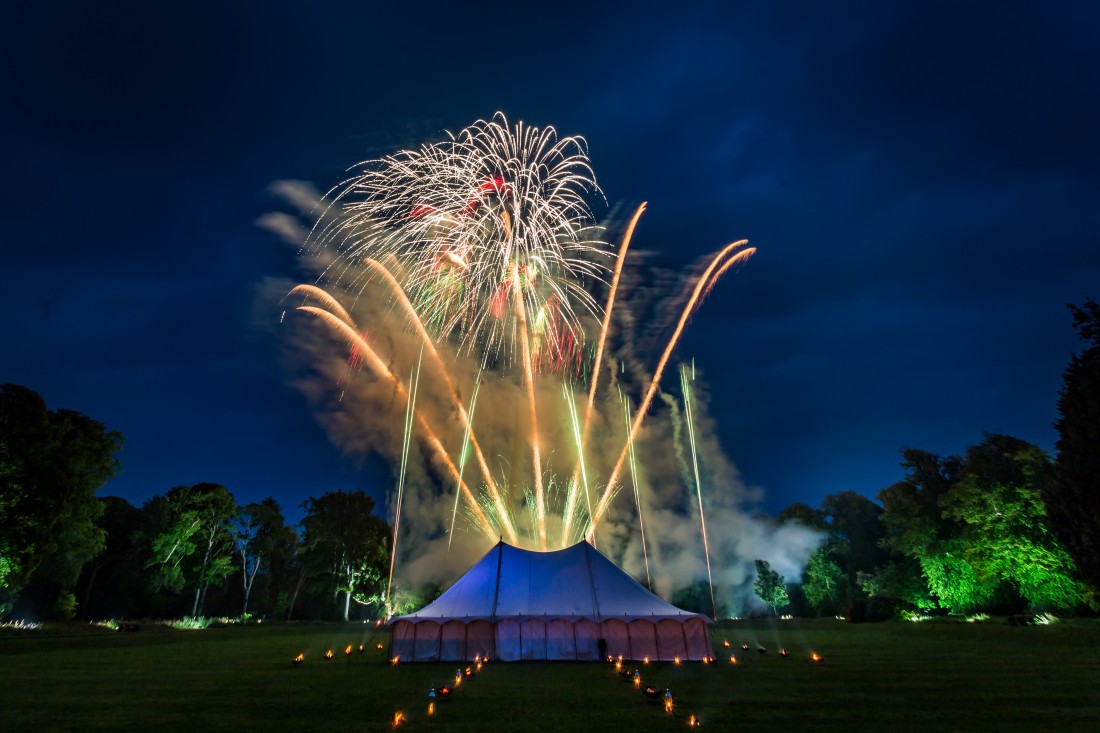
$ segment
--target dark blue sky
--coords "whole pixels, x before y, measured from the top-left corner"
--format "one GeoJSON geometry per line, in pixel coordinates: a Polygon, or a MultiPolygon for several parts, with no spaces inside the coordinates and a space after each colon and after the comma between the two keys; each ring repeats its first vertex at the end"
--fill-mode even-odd
{"type": "Polygon", "coordinates": [[[440,136],[495,112],[587,137],[598,181],[612,204],[650,203],[634,243],[678,269],[733,239],[748,238],[760,252],[739,274],[723,282],[698,314],[678,355],[697,359],[708,383],[724,446],[748,483],[764,488],[766,511],[849,488],[872,494],[900,478],[899,449],[906,445],[955,454],[995,430],[1053,447],[1059,374],[1077,344],[1064,303],[1100,297],[1100,62],[1094,48],[1100,10],[1078,2],[976,4],[926,1],[883,3],[610,3],[569,5],[346,3],[28,3],[6,11],[0,51],[5,111],[0,117],[2,236],[0,255],[0,381],[29,385],[55,407],[78,409],[126,435],[122,473],[104,489],[137,503],[182,482],[222,481],[242,503],[274,494],[293,517],[304,498],[335,488],[365,488],[380,496],[391,481],[387,472],[342,456],[329,444],[280,358],[278,312],[258,297],[264,277],[296,277],[293,253],[253,223],[278,204],[267,190],[274,180],[294,177],[327,188],[354,162],[440,136]]]}

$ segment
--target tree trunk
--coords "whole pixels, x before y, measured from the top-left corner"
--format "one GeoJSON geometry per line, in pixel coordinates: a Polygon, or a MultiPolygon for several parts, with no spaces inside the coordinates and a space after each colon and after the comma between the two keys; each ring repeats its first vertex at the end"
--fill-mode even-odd
{"type": "Polygon", "coordinates": [[[291,621],[294,606],[305,576],[305,571],[303,568],[300,572],[299,577],[289,603],[288,606],[286,620],[291,621]]]}
{"type": "Polygon", "coordinates": [[[349,618],[349,614],[351,595],[351,591],[347,591],[345,595],[345,600],[343,614],[343,621],[348,622],[349,618]]]}
{"type": "Polygon", "coordinates": [[[90,620],[90,602],[95,579],[102,565],[96,564],[92,568],[83,596],[83,600],[79,607],[80,611],[80,618],[84,620],[90,620]]]}
{"type": "Polygon", "coordinates": [[[196,585],[194,600],[192,609],[191,613],[191,617],[196,617],[198,611],[201,588],[201,585],[196,585]]]}

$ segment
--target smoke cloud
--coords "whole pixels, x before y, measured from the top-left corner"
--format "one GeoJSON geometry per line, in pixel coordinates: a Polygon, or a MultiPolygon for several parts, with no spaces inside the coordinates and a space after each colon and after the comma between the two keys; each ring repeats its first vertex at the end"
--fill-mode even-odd
{"type": "MultiPolygon", "coordinates": [[[[469,411],[475,386],[480,381],[472,429],[514,521],[527,536],[519,544],[538,547],[524,496],[533,483],[528,402],[518,358],[502,365],[485,364],[443,340],[435,340],[438,362],[413,329],[396,293],[382,278],[346,273],[346,261],[337,286],[326,280],[325,290],[347,310],[357,330],[382,363],[380,367],[329,324],[295,308],[310,301],[283,282],[269,282],[266,296],[283,304],[282,335],[290,371],[333,442],[350,455],[378,455],[392,468],[393,480],[385,511],[393,523],[398,473],[401,463],[408,390],[417,382],[416,411],[457,467],[465,430],[458,404],[469,411]]],[[[665,598],[707,575],[695,478],[686,435],[682,395],[677,390],[660,393],[635,442],[637,490],[645,531],[644,549],[630,471],[620,474],[621,486],[596,536],[597,547],[645,584],[648,568],[654,590],[665,598]]],[[[720,605],[737,614],[752,605],[753,560],[764,559],[789,580],[795,580],[821,537],[799,525],[776,526],[771,520],[750,515],[762,494],[747,486],[718,443],[702,379],[694,380],[693,425],[714,584],[720,605]]],[[[585,457],[589,490],[578,489],[578,506],[585,511],[596,502],[629,434],[623,400],[635,411],[651,375],[653,352],[694,281],[692,271],[682,275],[645,266],[646,258],[632,252],[628,261],[644,263],[627,268],[621,282],[585,457]]],[[[410,446],[405,480],[395,583],[408,589],[425,584],[449,585],[493,546],[497,538],[482,531],[468,500],[459,498],[453,538],[457,486],[432,436],[419,427],[410,446]]],[[[544,481],[550,501],[547,529],[552,548],[563,546],[561,509],[576,466],[577,448],[561,377],[540,374],[535,390],[544,481]]],[[[271,213],[256,223],[297,248],[309,282],[320,278],[335,262],[332,252],[305,244],[315,221],[333,215],[312,185],[282,180],[271,189],[297,213],[271,213]]],[[[484,492],[485,478],[470,450],[461,475],[475,495],[484,492]]],[[[569,390],[583,421],[588,382],[580,381],[569,390]]],[[[664,387],[675,382],[673,369],[668,369],[664,387]]],[[[610,223],[606,231],[616,232],[620,223],[610,223]]]]}

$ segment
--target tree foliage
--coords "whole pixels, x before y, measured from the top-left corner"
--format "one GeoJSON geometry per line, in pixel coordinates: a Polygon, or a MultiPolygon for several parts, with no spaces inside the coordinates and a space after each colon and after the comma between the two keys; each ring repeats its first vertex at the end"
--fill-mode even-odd
{"type": "Polygon", "coordinates": [[[757,559],[755,563],[757,578],[753,586],[756,595],[776,613],[788,604],[789,598],[785,586],[785,581],[783,577],[770,568],[770,564],[766,561],[757,559]]]}
{"type": "Polygon", "coordinates": [[[1059,419],[1056,423],[1058,435],[1055,479],[1044,486],[1043,496],[1049,513],[1048,522],[1055,535],[1073,558],[1082,577],[1092,588],[1094,593],[1100,592],[1100,304],[1088,299],[1082,307],[1070,305],[1075,329],[1087,346],[1080,354],[1074,355],[1063,373],[1063,383],[1058,402],[1059,419]]]}
{"type": "Polygon", "coordinates": [[[383,580],[388,572],[390,528],[383,520],[373,514],[374,500],[361,491],[349,492],[338,490],[308,500],[303,504],[306,514],[302,522],[305,562],[312,570],[320,585],[330,590],[335,605],[342,606],[342,619],[348,621],[352,599],[363,604],[372,604],[380,598],[383,580]]]}
{"type": "Polygon", "coordinates": [[[94,495],[118,469],[116,456],[122,445],[122,436],[81,413],[66,409],[48,410],[42,396],[23,386],[7,384],[0,386],[0,584],[0,589],[10,595],[33,583],[28,595],[43,614],[69,617],[75,607],[72,593],[83,565],[104,548],[104,532],[97,524],[102,508],[94,495]]]}

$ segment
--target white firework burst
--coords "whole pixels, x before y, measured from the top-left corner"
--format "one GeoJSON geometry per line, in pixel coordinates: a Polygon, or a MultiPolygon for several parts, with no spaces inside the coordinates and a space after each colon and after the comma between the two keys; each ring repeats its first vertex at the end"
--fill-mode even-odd
{"type": "Polygon", "coordinates": [[[360,172],[330,191],[330,214],[312,235],[314,244],[333,248],[337,256],[323,277],[353,289],[362,286],[372,269],[360,267],[367,259],[382,262],[400,281],[420,319],[440,337],[454,337],[464,349],[511,361],[517,354],[518,320],[524,320],[536,369],[579,369],[584,337],[580,314],[589,313],[599,319],[600,309],[590,293],[594,281],[605,281],[612,254],[601,240],[586,198],[600,194],[582,137],[558,137],[555,127],[511,126],[501,112],[490,120],[481,120],[442,141],[359,164],[360,172]]]}

